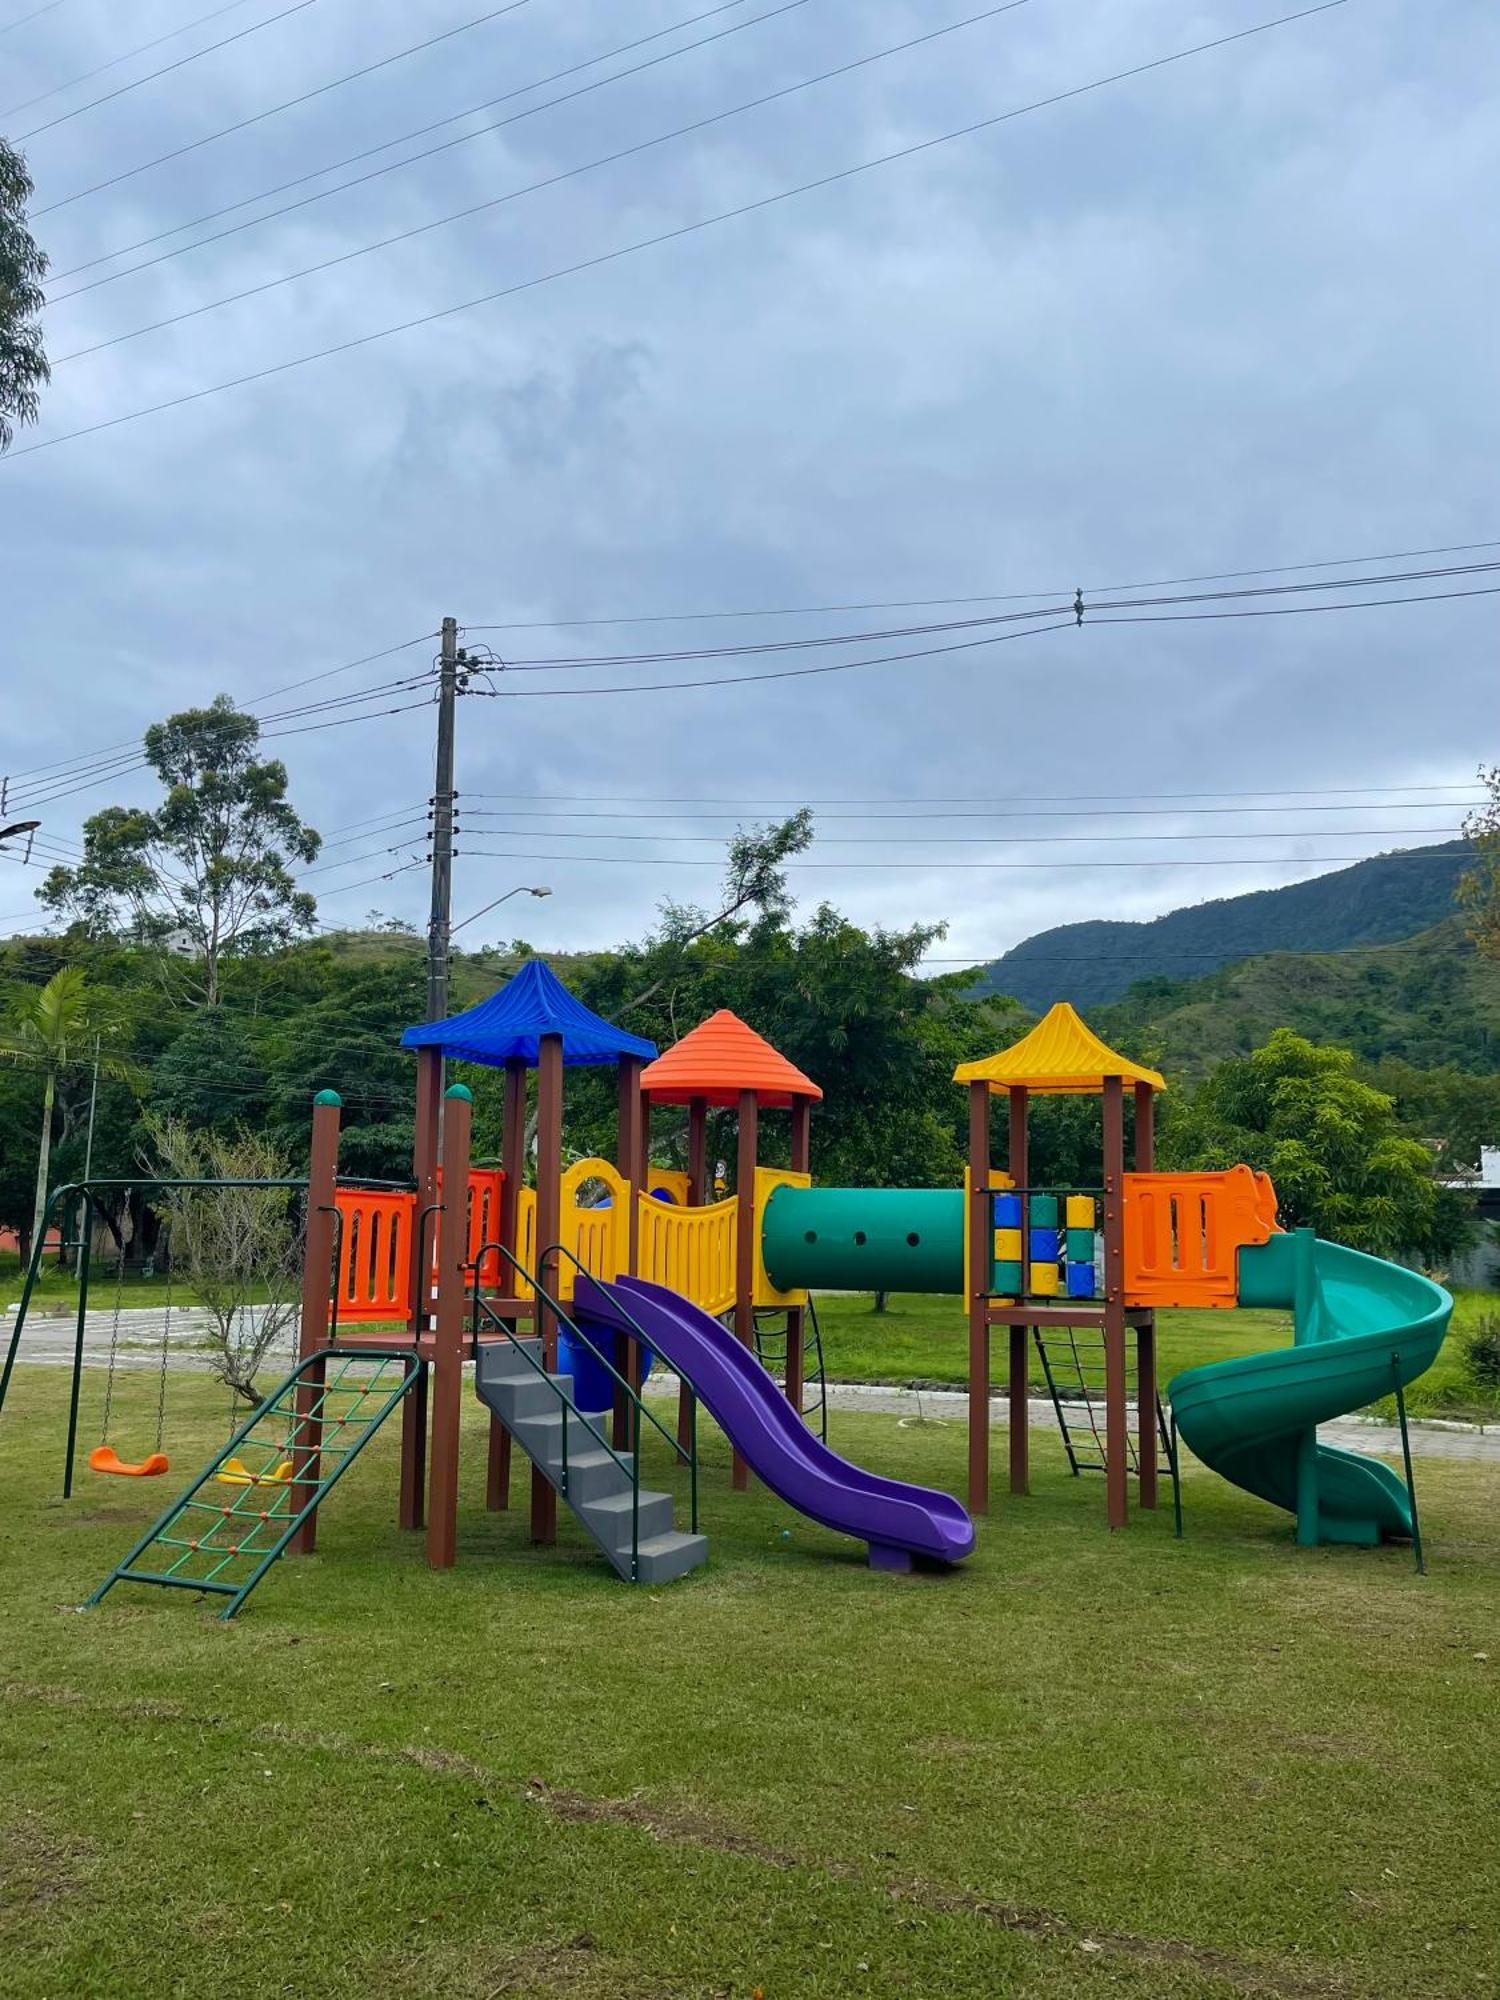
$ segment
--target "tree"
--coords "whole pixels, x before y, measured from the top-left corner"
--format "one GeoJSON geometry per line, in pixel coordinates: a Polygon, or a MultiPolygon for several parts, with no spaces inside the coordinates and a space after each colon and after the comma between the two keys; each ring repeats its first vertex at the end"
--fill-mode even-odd
{"type": "Polygon", "coordinates": [[[33,188],[23,157],[0,138],[0,453],[7,449],[14,435],[14,423],[35,423],[39,410],[39,390],[50,378],[39,319],[45,300],[41,284],[49,262],[30,234],[26,220],[26,206],[33,188]]]}
{"type": "Polygon", "coordinates": [[[1318,1046],[1283,1027],[1247,1057],[1220,1062],[1184,1105],[1168,1110],[1163,1132],[1162,1165],[1192,1170],[1219,1170],[1242,1160],[1272,1176],[1284,1220],[1372,1254],[1446,1256],[1459,1246],[1463,1233],[1454,1205],[1440,1198],[1433,1155],[1420,1141],[1399,1132],[1393,1099],[1355,1076],[1353,1052],[1337,1046],[1318,1046]]]}
{"type": "Polygon", "coordinates": [[[1488,794],[1486,802],[1466,815],[1462,831],[1475,848],[1474,866],[1459,880],[1459,900],[1469,911],[1469,932],[1483,956],[1500,960],[1500,765],[1480,766],[1477,775],[1488,794]]]}
{"type": "Polygon", "coordinates": [[[100,1076],[131,1083],[136,1073],[130,1061],[105,1046],[124,1026],[123,1014],[113,996],[90,987],[82,966],[70,965],[59,970],[44,986],[25,988],[12,999],[0,1038],[0,1056],[40,1074],[43,1080],[40,1141],[38,1149],[32,1213],[31,1246],[38,1241],[46,1206],[54,1121],[61,1091],[64,1102],[64,1137],[76,1115],[81,1089],[90,1077],[96,1060],[100,1076]]]}
{"type": "MultiPolygon", "coordinates": [[[[295,1219],[295,1189],[220,1185],[216,1187],[162,1187],[151,1203],[169,1219],[171,1259],[212,1319],[209,1359],[212,1371],[238,1401],[253,1407],[262,1400],[257,1371],[295,1323],[300,1299],[302,1240],[295,1219]]],[[[205,1134],[171,1119],[150,1121],[152,1145],[164,1180],[237,1182],[288,1178],[286,1156],[266,1138],[252,1135],[205,1134]]]]}
{"type": "Polygon", "coordinates": [[[322,843],[287,801],[287,772],[280,760],[256,761],[260,724],[221,694],[206,708],[183,711],[146,730],[143,754],[167,793],[156,812],[114,806],[92,816],[84,826],[84,859],[76,868],[56,867],[38,893],[50,907],[79,917],[93,936],[108,931],[126,917],[136,939],[188,952],[204,968],[196,994],[210,1008],[219,1004],[224,958],[279,947],[314,925],[315,899],[297,888],[289,864],[311,862],[322,843]]]}

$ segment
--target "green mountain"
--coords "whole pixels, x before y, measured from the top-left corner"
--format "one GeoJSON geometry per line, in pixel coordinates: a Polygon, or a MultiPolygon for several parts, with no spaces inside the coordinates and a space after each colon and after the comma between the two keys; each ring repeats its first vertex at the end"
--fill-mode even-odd
{"type": "Polygon", "coordinates": [[[1423,1069],[1450,1067],[1478,1075],[1500,1070],[1500,964],[1478,956],[1456,916],[1393,944],[1331,952],[1284,952],[1237,961],[1203,977],[1181,982],[1158,978],[1140,982],[1118,1002],[1091,1010],[1090,1022],[1112,1045],[1149,1050],[1175,1079],[1192,1080],[1224,1057],[1244,1055],[1284,1025],[1313,1040],[1343,1043],[1368,1062],[1398,1061],[1423,1069]]]}
{"type": "Polygon", "coordinates": [[[1468,863],[1467,844],[1457,841],[1366,860],[1305,882],[1202,903],[1145,922],[1095,921],[1059,926],[1025,940],[985,968],[971,990],[977,996],[1004,992],[1037,1011],[1064,997],[1085,1009],[1120,999],[1141,978],[1194,979],[1232,961],[1268,953],[1317,953],[1406,939],[1441,922],[1452,913],[1455,886],[1468,863]]]}

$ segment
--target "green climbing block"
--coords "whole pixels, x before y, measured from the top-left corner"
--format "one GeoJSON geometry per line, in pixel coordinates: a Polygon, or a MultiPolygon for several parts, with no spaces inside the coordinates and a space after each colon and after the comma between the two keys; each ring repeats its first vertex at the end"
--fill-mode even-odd
{"type": "Polygon", "coordinates": [[[1066,1260],[1071,1263],[1093,1263],[1095,1251],[1095,1234],[1092,1229],[1071,1227],[1066,1230],[1066,1260]]]}

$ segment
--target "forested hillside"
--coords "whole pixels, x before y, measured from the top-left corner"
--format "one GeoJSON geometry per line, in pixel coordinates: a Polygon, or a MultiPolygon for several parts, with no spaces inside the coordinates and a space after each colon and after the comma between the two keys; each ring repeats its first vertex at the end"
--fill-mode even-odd
{"type": "Polygon", "coordinates": [[[1404,854],[1380,856],[1295,885],[1202,903],[1144,922],[1095,921],[1061,926],[1030,937],[984,968],[974,986],[975,993],[1006,993],[1037,1009],[1062,996],[1085,1008],[1120,999],[1135,982],[1152,976],[1188,981],[1231,961],[1268,952],[1328,952],[1407,938],[1438,923],[1452,912],[1456,883],[1473,858],[1465,842],[1454,842],[1404,854]]]}
{"type": "Polygon", "coordinates": [[[1174,1075],[1200,1077],[1216,1062],[1256,1048],[1277,1027],[1288,1026],[1313,1040],[1340,1042],[1369,1063],[1395,1059],[1420,1068],[1448,1066],[1477,1075],[1500,1070],[1500,964],[1478,955],[1456,916],[1396,944],[1326,953],[1281,953],[1246,959],[1192,980],[1149,979],[1139,982],[1117,1003],[1090,1010],[1099,1031],[1124,1046],[1150,1045],[1174,1075]]]}

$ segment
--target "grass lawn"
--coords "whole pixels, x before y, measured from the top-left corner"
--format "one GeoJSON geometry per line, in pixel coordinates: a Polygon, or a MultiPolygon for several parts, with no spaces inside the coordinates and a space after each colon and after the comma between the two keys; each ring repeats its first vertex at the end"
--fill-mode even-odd
{"type": "MultiPolygon", "coordinates": [[[[825,1295],[816,1300],[829,1379],[852,1382],[901,1383],[961,1387],[967,1377],[967,1329],[961,1301],[948,1295],[890,1294],[887,1310],[876,1314],[872,1295],[825,1295]]],[[[1173,1375],[1189,1367],[1291,1343],[1290,1314],[1258,1310],[1166,1310],[1158,1313],[1159,1376],[1163,1388],[1173,1375]]],[[[1496,1313],[1497,1301],[1492,1293],[1459,1293],[1451,1336],[1430,1372],[1407,1392],[1411,1414],[1474,1416],[1496,1420],[1495,1401],[1478,1396],[1463,1367],[1461,1337],[1481,1312],[1496,1313]]],[[[1033,1349],[1031,1375],[1035,1393],[1045,1394],[1046,1382],[1033,1349]]],[[[998,1381],[1003,1365],[1003,1336],[997,1334],[993,1352],[998,1381]]]]}
{"type": "MultiPolygon", "coordinates": [[[[1034,1496],[1002,1503],[958,1573],[888,1577],[766,1494],[732,1495],[722,1441],[711,1433],[703,1479],[710,1568],[656,1593],[620,1585],[566,1522],[556,1551],[531,1550],[522,1513],[483,1514],[483,1412],[468,1405],[459,1567],[437,1575],[393,1525],[395,1433],[379,1438],[326,1507],[319,1555],[280,1565],[236,1624],[222,1625],[189,1595],[121,1587],[93,1614],[73,1609],[222,1432],[221,1397],[195,1380],[172,1383],[170,1482],[84,1481],[68,1509],[53,1498],[65,1376],[27,1367],[0,1424],[7,1504],[0,1518],[0,1993],[42,1995],[428,1996],[640,2000],[908,1994],[963,1999],[1475,1996],[1500,1990],[1500,1850],[1494,1838],[1495,1673],[1500,1670],[1500,1467],[1424,1462],[1420,1474],[1432,1574],[1415,1578],[1407,1549],[1296,1551],[1285,1517],[1191,1468],[1185,1541],[1173,1542],[1169,1511],[1107,1537],[1098,1482],[1069,1479],[1056,1444],[1040,1442],[1034,1496]]],[[[964,1455],[959,1427],[835,1414],[836,1444],[882,1472],[953,1486],[964,1455]]],[[[124,1377],[117,1433],[126,1444],[152,1428],[152,1383],[124,1377]]]]}

